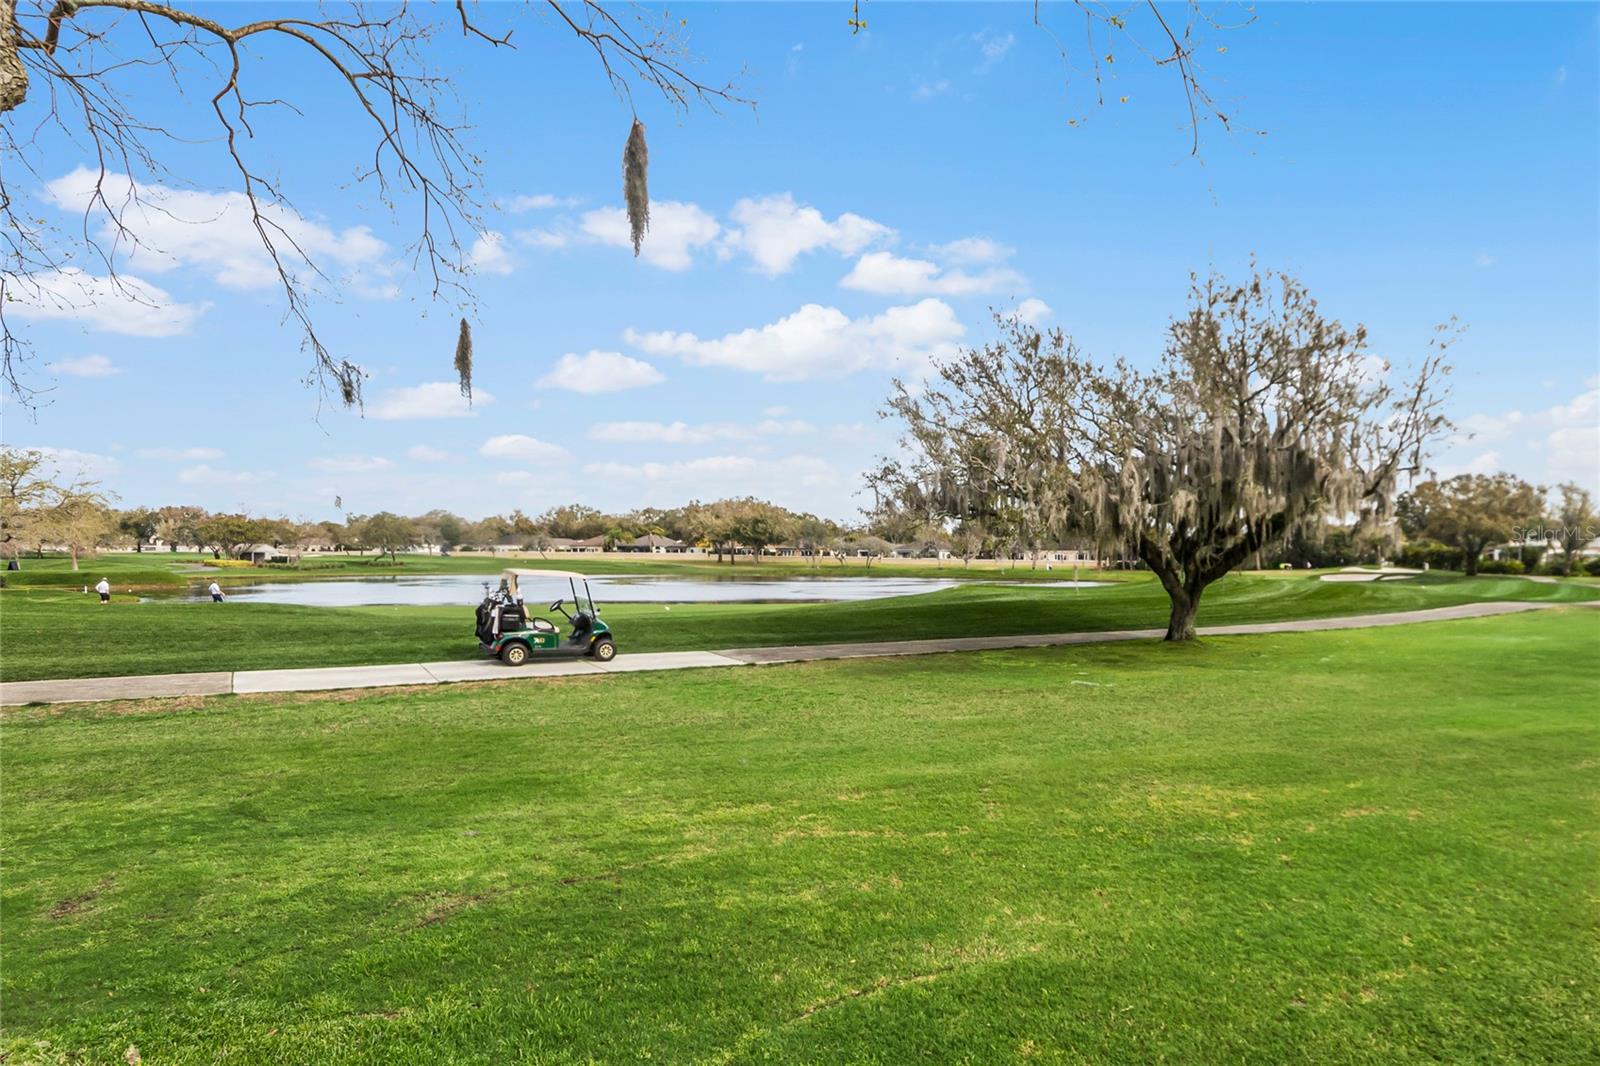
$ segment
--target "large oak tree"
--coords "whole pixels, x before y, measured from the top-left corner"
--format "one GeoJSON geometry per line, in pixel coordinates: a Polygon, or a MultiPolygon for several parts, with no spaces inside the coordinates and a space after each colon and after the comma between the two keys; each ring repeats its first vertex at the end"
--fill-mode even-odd
{"type": "Polygon", "coordinates": [[[1157,576],[1171,601],[1167,640],[1193,639],[1198,608],[1206,588],[1260,549],[1302,531],[1318,535],[1330,519],[1383,522],[1402,476],[1419,469],[1425,446],[1449,425],[1440,412],[1447,332],[1441,331],[1407,383],[1391,382],[1388,364],[1369,354],[1364,328],[1347,328],[1324,314],[1302,285],[1284,274],[1259,274],[1237,286],[1216,278],[1195,281],[1190,310],[1169,325],[1167,346],[1153,371],[1123,361],[1107,367],[1084,356],[1061,330],[1044,333],[1012,317],[992,341],[936,365],[927,383],[897,382],[886,412],[904,424],[903,457],[885,462],[870,481],[885,504],[947,520],[1001,521],[1017,528],[1024,544],[1082,534],[1137,557],[1157,576]]]}

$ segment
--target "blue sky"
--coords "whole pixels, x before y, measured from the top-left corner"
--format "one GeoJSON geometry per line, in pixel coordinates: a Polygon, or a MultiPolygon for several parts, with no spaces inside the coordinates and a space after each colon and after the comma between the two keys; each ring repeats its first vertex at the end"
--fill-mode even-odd
{"type": "MultiPolygon", "coordinates": [[[[230,177],[213,139],[182,148],[177,168],[193,185],[169,190],[160,250],[122,263],[160,305],[133,309],[109,299],[22,321],[40,356],[33,383],[52,387],[35,415],[5,403],[5,442],[55,449],[62,463],[98,476],[128,504],[184,503],[331,518],[336,494],[351,512],[447,507],[472,516],[577,500],[612,510],[746,492],[841,519],[856,514],[860,472],[894,443],[877,414],[892,376],[989,334],[989,309],[1023,306],[1100,358],[1154,362],[1168,318],[1182,309],[1190,271],[1244,272],[1251,260],[1298,274],[1332,315],[1369,326],[1375,352],[1401,366],[1419,357],[1434,325],[1456,315],[1468,329],[1455,349],[1453,414],[1463,429],[1435,459],[1440,472],[1507,469],[1535,481],[1600,483],[1600,126],[1593,5],[1259,5],[1254,25],[1204,38],[1205,78],[1236,129],[1202,128],[1202,160],[1191,160],[1179,85],[1124,45],[1100,108],[1023,6],[871,3],[867,34],[849,35],[844,4],[682,6],[706,78],[735,74],[760,109],[680,114],[640,96],[651,142],[654,225],[642,258],[621,245],[619,159],[630,118],[585,54],[537,12],[489,4],[481,21],[515,26],[519,51],[494,53],[445,32],[438,45],[483,157],[493,239],[477,251],[476,405],[464,410],[449,383],[457,313],[432,301],[403,252],[409,232],[351,180],[363,130],[325,100],[337,87],[291,56],[273,53],[274,88],[308,112],[266,119],[247,151],[281,176],[308,237],[342,280],[314,309],[327,341],[368,370],[366,415],[338,410],[300,383],[310,363],[260,262],[218,198],[230,177]]],[[[68,143],[46,145],[37,210],[71,227],[86,159],[68,143]]],[[[208,138],[203,94],[182,99],[155,80],[137,85],[140,103],[176,127],[208,138]]],[[[1067,11],[1046,12],[1065,42],[1081,35],[1067,11]]],[[[243,22],[251,7],[219,4],[217,15],[243,22]]]]}

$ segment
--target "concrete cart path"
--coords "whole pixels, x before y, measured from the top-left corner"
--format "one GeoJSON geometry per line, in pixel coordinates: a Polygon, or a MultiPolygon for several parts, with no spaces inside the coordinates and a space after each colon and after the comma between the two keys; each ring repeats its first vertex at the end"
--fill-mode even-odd
{"type": "MultiPolygon", "coordinates": [[[[1160,638],[1163,628],[1069,633],[932,639],[889,642],[784,646],[723,650],[622,654],[605,665],[590,659],[560,659],[512,668],[488,659],[428,663],[111,677],[0,683],[0,705],[14,706],[32,703],[66,703],[181,696],[305,691],[427,685],[468,681],[504,681],[561,676],[583,676],[645,671],[728,667],[791,662],[1059,646],[1160,638]]],[[[1530,602],[1489,602],[1415,611],[1199,628],[1201,637],[1354,629],[1493,616],[1567,606],[1600,607],[1600,600],[1569,604],[1530,602]]]]}

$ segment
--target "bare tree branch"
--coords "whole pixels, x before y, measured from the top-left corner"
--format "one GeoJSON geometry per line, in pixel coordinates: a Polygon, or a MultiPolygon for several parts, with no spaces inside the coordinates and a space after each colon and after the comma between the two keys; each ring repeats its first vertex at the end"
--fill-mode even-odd
{"type": "MultiPolygon", "coordinates": [[[[24,400],[33,394],[21,370],[29,348],[5,311],[15,301],[71,307],[73,296],[62,292],[75,245],[92,255],[119,296],[140,303],[150,296],[122,278],[121,262],[126,253],[149,245],[140,221],[163,209],[141,194],[141,182],[170,176],[164,142],[180,140],[174,131],[146,122],[141,104],[119,91],[118,72],[159,66],[182,96],[201,86],[255,233],[283,292],[285,316],[295,323],[313,360],[311,378],[349,405],[359,405],[363,373],[356,363],[329,350],[313,317],[317,285],[333,282],[288,224],[291,199],[260,166],[271,154],[258,147],[251,116],[256,108],[280,106],[300,116],[283,91],[247,92],[246,83],[282,81],[274,65],[250,46],[279,40],[302,52],[343,87],[343,107],[366,123],[372,134],[358,180],[370,182],[386,208],[411,213],[410,260],[431,282],[431,296],[471,305],[465,271],[471,237],[482,234],[480,164],[466,144],[466,126],[451,116],[450,83],[433,63],[433,40],[446,23],[434,9],[395,5],[374,13],[358,0],[236,24],[186,7],[149,0],[20,0],[0,0],[0,146],[9,161],[0,181],[0,379],[24,400]],[[67,137],[82,149],[96,175],[77,236],[66,240],[19,207],[17,184],[38,182],[39,134],[46,131],[67,137]],[[37,115],[32,130],[23,129],[24,115],[37,115]]],[[[673,107],[743,102],[729,84],[711,85],[688,73],[683,45],[665,19],[625,21],[592,0],[571,4],[545,0],[556,27],[568,30],[594,54],[612,87],[631,107],[634,86],[651,86],[673,107]]],[[[457,0],[449,17],[465,37],[496,50],[512,49],[511,32],[481,28],[466,0],[457,0]]]]}

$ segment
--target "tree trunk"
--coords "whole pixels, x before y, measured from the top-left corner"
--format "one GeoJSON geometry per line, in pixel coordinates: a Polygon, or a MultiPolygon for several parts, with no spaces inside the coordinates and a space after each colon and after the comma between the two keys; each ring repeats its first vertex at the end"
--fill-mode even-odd
{"type": "Polygon", "coordinates": [[[1169,590],[1171,605],[1168,628],[1164,638],[1165,641],[1190,641],[1196,639],[1196,620],[1201,592],[1197,589],[1192,591],[1184,590],[1169,590]]]}
{"type": "Polygon", "coordinates": [[[72,565],[71,569],[75,572],[80,569],[79,565],[78,550],[75,545],[69,547],[72,565]]]}
{"type": "Polygon", "coordinates": [[[1480,559],[1481,549],[1477,550],[1466,549],[1463,553],[1463,567],[1465,576],[1476,576],[1480,559]]]}

